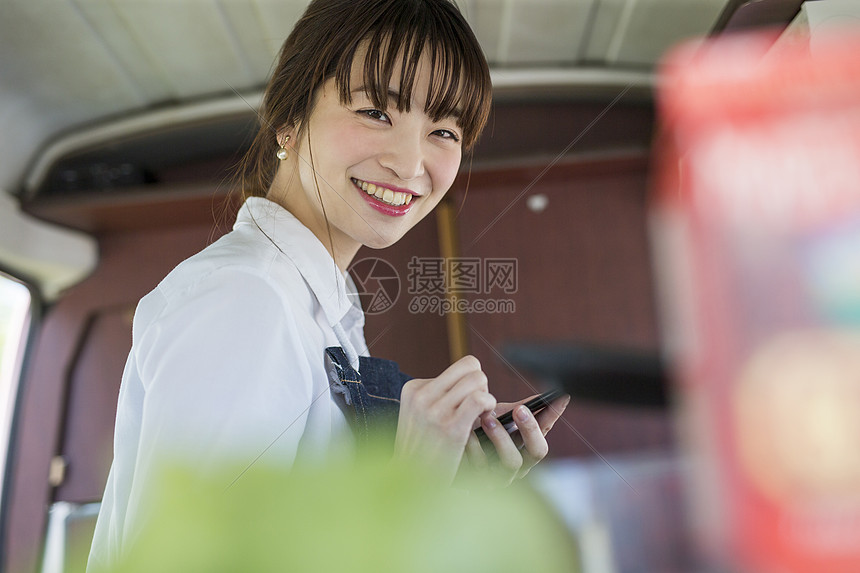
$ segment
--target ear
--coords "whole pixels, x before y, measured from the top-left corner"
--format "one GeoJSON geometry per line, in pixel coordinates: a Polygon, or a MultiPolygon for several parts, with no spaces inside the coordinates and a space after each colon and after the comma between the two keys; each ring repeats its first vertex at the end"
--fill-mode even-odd
{"type": "Polygon", "coordinates": [[[295,132],[294,128],[286,126],[282,126],[276,133],[276,141],[279,147],[286,147],[289,143],[295,139],[295,132]]]}

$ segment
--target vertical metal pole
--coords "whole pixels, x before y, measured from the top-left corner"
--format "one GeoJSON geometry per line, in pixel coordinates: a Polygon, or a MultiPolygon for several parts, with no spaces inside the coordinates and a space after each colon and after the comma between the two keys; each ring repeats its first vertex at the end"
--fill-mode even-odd
{"type": "Polygon", "coordinates": [[[457,310],[460,298],[458,294],[453,292],[451,276],[448,270],[447,262],[459,256],[459,240],[455,218],[455,207],[450,200],[444,199],[436,208],[436,213],[440,252],[446,263],[445,281],[446,285],[446,297],[450,302],[451,312],[445,315],[448,337],[450,361],[454,362],[469,353],[468,335],[465,315],[457,310]]]}

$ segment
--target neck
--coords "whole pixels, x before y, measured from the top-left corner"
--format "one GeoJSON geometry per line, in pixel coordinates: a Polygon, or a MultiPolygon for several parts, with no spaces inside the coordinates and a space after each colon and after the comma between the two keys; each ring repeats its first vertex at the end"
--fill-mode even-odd
{"type": "Polygon", "coordinates": [[[320,241],[322,242],[340,270],[345,273],[358,251],[362,245],[359,243],[351,240],[347,242],[344,241],[339,244],[335,238],[335,231],[333,228],[331,239],[329,237],[323,221],[322,230],[322,237],[313,229],[311,229],[320,241]]]}
{"type": "Polygon", "coordinates": [[[285,181],[282,168],[277,174],[267,195],[267,199],[277,203],[290,212],[316,236],[332,257],[340,270],[345,273],[362,244],[335,228],[328,226],[319,205],[313,206],[306,201],[296,200],[303,196],[301,189],[290,190],[290,184],[296,182],[298,178],[287,177],[285,181]]]}

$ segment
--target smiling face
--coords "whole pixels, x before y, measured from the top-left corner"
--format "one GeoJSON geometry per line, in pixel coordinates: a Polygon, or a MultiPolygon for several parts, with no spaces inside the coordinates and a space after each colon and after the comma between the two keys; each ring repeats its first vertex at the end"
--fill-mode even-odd
{"type": "Polygon", "coordinates": [[[336,82],[332,77],[318,90],[308,124],[301,130],[284,130],[279,134],[281,141],[289,134],[289,158],[281,163],[268,196],[289,210],[326,245],[340,268],[344,270],[362,244],[376,249],[389,246],[398,240],[436,206],[453,183],[461,161],[463,132],[454,115],[434,120],[424,111],[431,76],[429,58],[424,54],[417,68],[409,110],[397,111],[400,73],[393,73],[389,88],[390,101],[385,111],[374,105],[363,83],[363,54],[357,53],[352,66],[350,102],[341,103],[336,82]]]}

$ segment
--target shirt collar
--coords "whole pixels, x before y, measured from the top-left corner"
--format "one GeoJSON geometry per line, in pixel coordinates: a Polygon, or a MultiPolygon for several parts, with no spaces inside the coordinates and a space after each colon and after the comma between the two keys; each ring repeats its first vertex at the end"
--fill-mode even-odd
{"type": "Polygon", "coordinates": [[[330,326],[341,323],[348,314],[352,314],[351,325],[364,324],[364,317],[360,305],[357,290],[351,277],[340,270],[326,248],[313,233],[290,212],[278,204],[262,197],[250,197],[245,201],[238,214],[234,229],[243,224],[249,224],[264,234],[285,256],[291,260],[310,287],[323,309],[330,326]]]}

